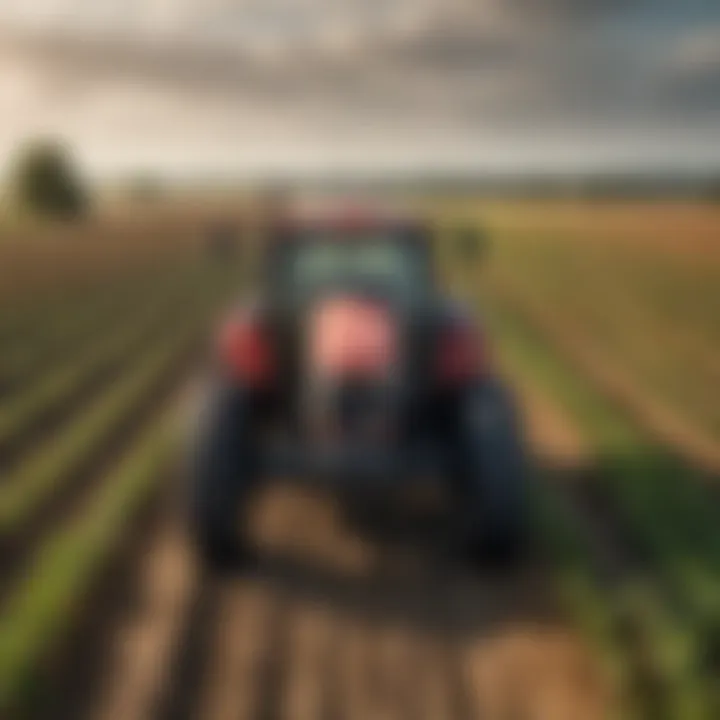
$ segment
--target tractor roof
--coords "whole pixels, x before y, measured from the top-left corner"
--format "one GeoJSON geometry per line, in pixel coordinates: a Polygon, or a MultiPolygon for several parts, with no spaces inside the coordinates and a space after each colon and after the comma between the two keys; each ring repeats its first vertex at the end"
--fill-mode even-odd
{"type": "Polygon", "coordinates": [[[391,209],[378,205],[363,205],[337,202],[321,206],[303,206],[284,212],[277,220],[276,224],[281,231],[321,231],[341,233],[348,232],[348,236],[360,232],[370,232],[376,230],[412,231],[423,228],[425,224],[422,218],[412,214],[391,209]]]}

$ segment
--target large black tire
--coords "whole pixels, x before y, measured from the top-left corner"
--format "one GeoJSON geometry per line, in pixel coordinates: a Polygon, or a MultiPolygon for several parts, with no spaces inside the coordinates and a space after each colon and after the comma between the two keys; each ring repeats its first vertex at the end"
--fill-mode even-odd
{"type": "Polygon", "coordinates": [[[243,532],[241,518],[243,507],[247,502],[254,483],[256,471],[256,453],[253,445],[247,399],[242,389],[221,384],[209,390],[194,435],[190,466],[191,483],[190,504],[190,522],[193,539],[200,561],[210,572],[227,572],[243,567],[253,555],[243,532]]]}
{"type": "Polygon", "coordinates": [[[454,485],[461,518],[460,526],[463,544],[473,560],[488,568],[502,571],[516,569],[524,560],[528,547],[527,481],[528,475],[523,436],[514,401],[510,393],[498,380],[488,380],[472,388],[461,401],[458,429],[455,477],[454,485]]]}

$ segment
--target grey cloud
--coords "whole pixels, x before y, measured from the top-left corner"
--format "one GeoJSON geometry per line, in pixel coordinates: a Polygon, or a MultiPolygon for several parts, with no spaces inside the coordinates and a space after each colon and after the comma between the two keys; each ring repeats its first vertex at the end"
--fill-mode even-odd
{"type": "Polygon", "coordinates": [[[706,28],[691,32],[680,38],[670,53],[667,65],[667,73],[683,76],[705,76],[713,74],[720,74],[720,26],[712,28],[706,28]]]}
{"type": "Polygon", "coordinates": [[[720,25],[695,29],[679,34],[674,43],[668,45],[663,52],[659,52],[657,61],[650,71],[648,82],[652,106],[661,114],[681,119],[699,116],[710,122],[715,122],[720,133],[720,25]]]}
{"type": "Polygon", "coordinates": [[[262,136],[264,116],[300,133],[348,138],[366,133],[426,131],[448,136],[514,131],[530,136],[567,131],[591,133],[598,129],[642,133],[648,128],[681,127],[691,136],[694,127],[712,125],[720,112],[720,54],[713,39],[720,31],[712,10],[704,33],[697,32],[700,0],[688,0],[689,18],[679,20],[677,5],[663,0],[397,0],[391,3],[309,0],[295,3],[292,17],[285,12],[288,2],[263,3],[253,0],[206,3],[201,0],[186,0],[186,12],[172,4],[174,21],[161,32],[151,23],[139,32],[81,32],[80,28],[6,30],[0,37],[0,47],[33,66],[41,77],[47,103],[58,109],[63,103],[79,116],[83,107],[102,108],[102,121],[124,127],[140,126],[151,115],[158,128],[186,107],[187,118],[177,122],[178,133],[192,130],[202,137],[202,127],[232,135],[235,119],[255,118],[262,136]],[[145,99],[158,95],[157,103],[147,102],[134,123],[131,100],[120,114],[121,99],[131,97],[133,88],[145,99]],[[278,55],[262,53],[256,42],[260,36],[280,43],[278,55]],[[275,24],[278,35],[263,34],[275,24]]]}
{"type": "Polygon", "coordinates": [[[285,73],[274,73],[250,54],[219,49],[198,52],[181,45],[154,45],[120,38],[106,39],[80,38],[70,35],[27,35],[20,37],[6,38],[3,43],[17,54],[23,56],[44,67],[47,73],[61,81],[65,79],[94,84],[133,81],[145,86],[159,85],[203,94],[238,88],[264,89],[271,93],[291,93],[293,89],[292,77],[285,73]]]}
{"type": "Polygon", "coordinates": [[[510,38],[504,38],[488,32],[479,32],[472,29],[452,28],[432,31],[423,36],[419,36],[391,47],[387,53],[388,60],[411,64],[415,63],[444,70],[461,69],[471,67],[484,67],[515,61],[527,55],[527,48],[522,44],[510,38]]]}
{"type": "Polygon", "coordinates": [[[604,15],[642,4],[643,0],[507,0],[507,4],[513,8],[534,15],[542,15],[551,17],[555,19],[561,18],[574,19],[591,19],[600,15],[604,15]]]}

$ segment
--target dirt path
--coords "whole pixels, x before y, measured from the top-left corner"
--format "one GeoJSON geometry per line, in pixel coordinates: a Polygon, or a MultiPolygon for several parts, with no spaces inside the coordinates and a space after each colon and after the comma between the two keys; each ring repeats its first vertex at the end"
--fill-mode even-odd
{"type": "MultiPolygon", "coordinates": [[[[568,720],[604,718],[607,700],[591,657],[557,615],[548,579],[540,567],[531,567],[515,578],[486,579],[431,544],[397,536],[357,535],[329,500],[279,486],[254,510],[254,530],[263,548],[263,559],[253,573],[216,582],[198,575],[179,524],[168,519],[161,523],[138,571],[139,596],[114,637],[103,684],[97,688],[87,718],[94,720],[238,720],[244,718],[284,718],[302,720],[318,718],[378,719],[505,718],[568,720]]],[[[533,437],[560,440],[565,459],[581,451],[578,439],[535,393],[526,401],[533,437]]]]}
{"type": "MultiPolygon", "coordinates": [[[[476,718],[551,718],[555,720],[602,717],[603,692],[588,653],[556,617],[544,576],[535,568],[512,580],[496,581],[478,578],[458,564],[427,557],[413,564],[412,550],[393,547],[368,569],[360,569],[351,543],[320,561],[294,541],[292,531],[283,537],[287,556],[278,552],[251,576],[214,583],[198,578],[177,526],[162,532],[142,574],[143,598],[116,637],[112,663],[99,704],[90,717],[99,720],[159,718],[218,720],[245,718],[476,718]]],[[[286,527],[298,529],[307,498],[292,498],[286,489],[271,500],[272,509],[290,521],[286,527]]],[[[312,535],[318,528],[309,524],[304,531],[312,535]]]]}
{"type": "Polygon", "coordinates": [[[114,657],[110,667],[98,706],[94,713],[98,720],[116,720],[149,717],[159,698],[159,694],[167,681],[165,673],[175,652],[185,618],[189,615],[197,582],[193,565],[179,536],[181,530],[172,519],[166,519],[159,530],[153,546],[141,566],[139,576],[141,590],[138,600],[114,639],[114,657]]]}

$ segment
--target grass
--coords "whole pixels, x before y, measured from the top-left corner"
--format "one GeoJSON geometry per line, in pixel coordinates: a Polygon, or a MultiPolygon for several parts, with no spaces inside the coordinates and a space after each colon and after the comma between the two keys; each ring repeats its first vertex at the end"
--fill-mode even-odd
{"type": "Polygon", "coordinates": [[[632,700],[631,680],[633,675],[632,659],[618,636],[620,620],[618,605],[613,602],[608,587],[602,583],[596,570],[591,548],[578,519],[562,500],[562,496],[553,489],[547,478],[539,477],[534,486],[533,504],[537,535],[542,538],[551,563],[551,570],[560,599],[567,613],[590,641],[601,666],[607,685],[612,691],[614,707],[621,708],[624,720],[638,716],[638,710],[632,700]]]}

